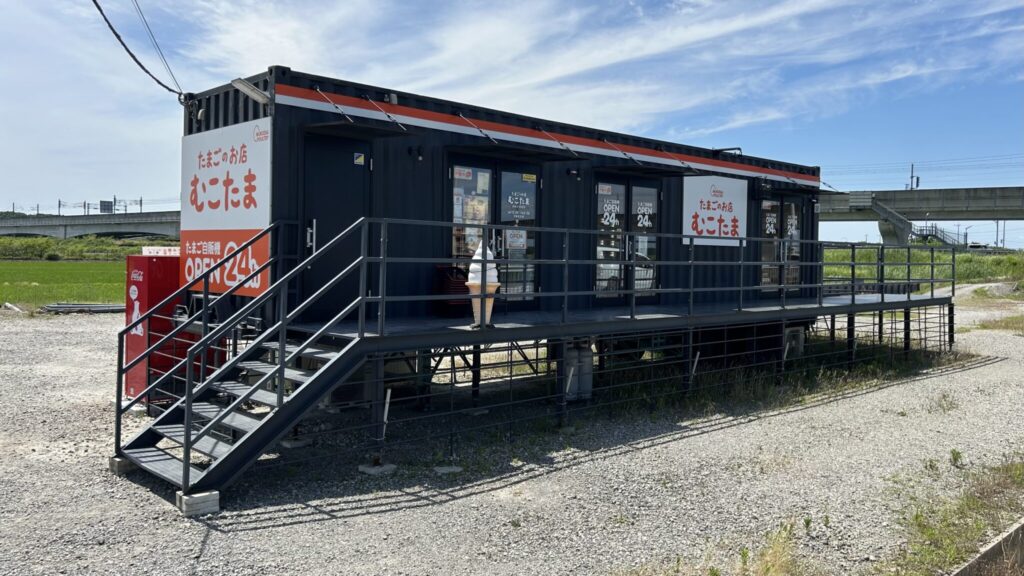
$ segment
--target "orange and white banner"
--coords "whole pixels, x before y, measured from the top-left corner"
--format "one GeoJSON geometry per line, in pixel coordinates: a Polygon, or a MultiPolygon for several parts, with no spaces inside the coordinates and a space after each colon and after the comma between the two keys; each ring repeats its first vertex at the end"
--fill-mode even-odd
{"type": "MultiPolygon", "coordinates": [[[[210,293],[222,293],[235,286],[269,260],[269,239],[266,235],[239,253],[238,248],[258,233],[259,229],[248,230],[182,230],[181,237],[180,277],[183,284],[192,281],[225,257],[236,255],[210,275],[209,286],[210,293]]],[[[269,269],[265,269],[256,276],[245,282],[244,286],[235,290],[234,294],[246,296],[259,296],[270,283],[269,269]]],[[[200,282],[191,288],[196,291],[202,291],[204,285],[200,282]]]]}
{"type": "MultiPolygon", "coordinates": [[[[192,281],[269,225],[270,221],[271,175],[271,135],[269,119],[261,119],[187,136],[182,141],[181,228],[181,283],[186,284],[192,281]]],[[[221,293],[234,286],[270,258],[269,237],[264,237],[212,274],[210,284],[210,293],[221,293]]],[[[257,296],[269,286],[269,271],[264,271],[236,291],[238,295],[257,296]]],[[[192,290],[202,290],[202,284],[197,284],[192,290]]]]}

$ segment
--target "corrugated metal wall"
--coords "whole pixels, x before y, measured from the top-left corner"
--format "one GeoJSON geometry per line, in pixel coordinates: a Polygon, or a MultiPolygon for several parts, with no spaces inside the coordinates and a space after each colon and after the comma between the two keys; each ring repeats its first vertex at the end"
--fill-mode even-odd
{"type": "MultiPolygon", "coordinates": [[[[306,190],[305,164],[306,135],[313,126],[334,122],[334,127],[324,129],[342,138],[363,138],[372,143],[372,170],[368,216],[451,222],[452,214],[450,168],[453,156],[474,155],[467,150],[477,147],[479,156],[495,163],[511,151],[486,145],[484,138],[432,130],[410,130],[409,134],[391,135],[359,133],[346,125],[338,114],[280,105],[273,112],[274,145],[272,219],[298,222],[292,249],[302,252],[302,229],[306,226],[303,199],[306,194],[331,192],[306,190]]],[[[631,165],[630,160],[609,158],[568,158],[534,163],[543,182],[538,194],[539,227],[593,229],[596,215],[596,183],[603,171],[631,165]],[[566,172],[569,168],[579,170],[580,180],[566,172]]],[[[471,117],[589,137],[609,138],[619,143],[650,147],[654,141],[559,124],[400,93],[401,104],[448,113],[460,111],[471,117]]],[[[207,110],[201,122],[186,113],[185,134],[189,134],[262,117],[265,109],[228,85],[199,95],[197,104],[207,110]]],[[[448,258],[450,253],[450,230],[399,226],[389,230],[389,255],[448,258]]],[[[748,236],[757,236],[761,201],[785,192],[800,203],[804,238],[815,239],[817,228],[813,211],[813,191],[776,188],[765,192],[757,180],[748,179],[748,236]]],[[[275,67],[266,75],[249,79],[262,89],[272,91],[275,81],[308,88],[318,85],[324,91],[383,99],[386,90],[304,75],[275,67]]],[[[682,176],[645,175],[661,184],[662,198],[658,216],[660,233],[686,233],[682,209],[682,176]]],[[[434,290],[435,265],[397,266],[388,269],[388,294],[429,294],[434,290]]],[[[694,287],[725,287],[738,285],[739,266],[727,265],[702,268],[694,279],[694,287]]],[[[739,261],[738,247],[697,246],[695,255],[698,260],[739,261]]],[[[539,286],[543,292],[562,291],[562,272],[559,266],[544,266],[539,269],[539,286]]],[[[680,240],[661,239],[658,246],[659,259],[689,260],[688,247],[680,240]]],[[[660,268],[661,287],[688,287],[690,278],[684,266],[660,268]]],[[[562,258],[562,241],[556,234],[541,234],[538,239],[538,258],[562,258]]],[[[594,259],[596,249],[594,236],[573,236],[569,258],[594,259]]],[[[592,290],[594,285],[594,266],[579,266],[571,272],[569,290],[592,290]]],[[[744,163],[815,174],[817,169],[742,156],[744,163]]],[[[430,302],[389,306],[389,315],[431,314],[430,302]]],[[[714,291],[695,296],[695,302],[728,302],[736,300],[736,292],[714,291]]],[[[708,156],[708,150],[665,143],[665,148],[687,154],[708,156]]],[[[570,304],[575,309],[602,304],[590,297],[572,297],[570,304]]],[[[556,311],[561,305],[561,298],[540,298],[537,306],[556,311]]],[[[745,269],[745,285],[755,286],[760,272],[751,265],[745,269]]],[[[660,295],[662,303],[684,303],[689,299],[685,294],[660,295]]],[[[360,119],[358,123],[398,132],[395,126],[360,119]]],[[[755,247],[748,247],[743,259],[749,263],[759,257],[755,247]]],[[[332,264],[340,269],[350,263],[340,256],[332,264]]],[[[755,302],[759,291],[748,291],[744,300],[755,302]]],[[[805,249],[803,259],[812,260],[816,255],[805,249]]],[[[808,269],[804,280],[811,281],[814,275],[808,269]]]]}

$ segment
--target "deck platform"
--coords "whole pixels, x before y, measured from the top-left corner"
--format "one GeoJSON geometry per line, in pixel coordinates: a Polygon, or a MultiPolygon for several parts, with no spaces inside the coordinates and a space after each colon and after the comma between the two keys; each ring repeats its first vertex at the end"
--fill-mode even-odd
{"type": "MultiPolygon", "coordinates": [[[[500,302],[496,303],[491,328],[473,329],[471,317],[387,317],[383,337],[377,333],[378,325],[375,317],[367,317],[364,337],[379,351],[394,351],[427,346],[458,345],[527,339],[537,339],[635,332],[674,328],[733,326],[764,322],[812,320],[817,317],[952,304],[952,297],[926,294],[858,294],[829,296],[821,298],[787,298],[784,306],[780,301],[758,302],[740,309],[733,303],[694,303],[692,315],[687,304],[665,305],[638,305],[632,318],[629,306],[612,306],[568,311],[563,319],[561,311],[502,311],[500,302]]],[[[347,320],[338,323],[326,331],[325,336],[345,340],[354,340],[359,336],[357,321],[347,320]]],[[[289,329],[311,334],[322,328],[323,324],[305,322],[293,324],[289,329]]]]}

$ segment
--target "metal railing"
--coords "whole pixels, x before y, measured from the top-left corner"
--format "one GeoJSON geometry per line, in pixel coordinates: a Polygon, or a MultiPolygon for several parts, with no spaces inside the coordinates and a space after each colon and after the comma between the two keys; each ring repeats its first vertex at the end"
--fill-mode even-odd
{"type": "Polygon", "coordinates": [[[923,226],[913,225],[913,235],[926,240],[930,238],[934,238],[944,244],[952,246],[963,246],[966,242],[966,234],[961,235],[956,232],[947,230],[935,224],[927,224],[923,226]]]}
{"type": "Polygon", "coordinates": [[[291,222],[281,221],[272,224],[241,244],[233,251],[153,306],[118,332],[117,339],[118,346],[116,380],[115,452],[121,453],[122,416],[142,400],[174,379],[186,365],[186,359],[170,358],[178,361],[150,383],[148,361],[155,355],[168,356],[161,351],[174,342],[192,342],[182,338],[193,325],[199,324],[202,336],[208,335],[210,328],[210,311],[220,301],[234,294],[251,281],[280,261],[284,251],[281,241],[277,241],[276,253],[226,290],[212,299],[210,289],[211,278],[218,276],[229,264],[242,257],[246,250],[273,233],[280,239],[280,230],[291,222]],[[127,373],[138,366],[145,366],[147,386],[125,404],[124,400],[124,380],[127,373]],[[125,362],[125,337],[139,327],[144,327],[147,347],[130,361],[125,362]],[[187,311],[188,298],[198,289],[202,294],[201,308],[183,317],[164,312],[169,307],[183,306],[187,311]],[[150,344],[149,323],[153,318],[175,323],[172,329],[161,335],[155,343],[150,344]]]}
{"type": "MultiPolygon", "coordinates": [[[[380,229],[380,280],[375,288],[380,304],[377,335],[387,335],[386,308],[390,303],[493,299],[509,301],[522,300],[522,292],[488,294],[486,274],[482,274],[480,294],[391,294],[385,279],[388,269],[404,265],[429,265],[468,266],[473,259],[408,256],[394,253],[388,247],[389,230],[401,227],[481,230],[481,239],[510,230],[536,235],[537,245],[561,244],[561,258],[551,257],[557,250],[549,250],[537,258],[486,258],[479,261],[482,271],[490,265],[514,267],[560,267],[562,282],[558,290],[535,290],[529,294],[532,299],[560,299],[562,323],[568,321],[570,297],[604,297],[610,292],[628,306],[630,319],[636,319],[638,305],[669,295],[683,296],[685,304],[674,306],[680,314],[695,315],[702,295],[732,293],[732,301],[718,297],[717,304],[731,304],[740,312],[752,300],[774,300],[781,309],[811,301],[821,305],[827,295],[848,294],[853,304],[858,294],[879,294],[882,301],[893,300],[894,294],[911,301],[914,292],[924,291],[934,297],[936,287],[954,283],[956,253],[954,248],[914,245],[896,247],[873,244],[792,239],[732,237],[734,260],[726,260],[720,245],[704,251],[706,237],[682,234],[642,232],[620,232],[490,224],[485,225],[409,220],[372,218],[366,224],[380,229]],[[622,248],[622,259],[611,260],[594,257],[572,258],[571,249],[577,236],[590,239],[585,245],[594,246],[594,237],[614,238],[622,248]],[[659,243],[659,254],[668,242],[680,242],[683,247],[681,259],[640,259],[635,248],[640,240],[659,243]],[[733,285],[712,285],[698,281],[703,271],[733,269],[733,285]],[[624,272],[615,287],[603,290],[597,288],[601,265],[617,267],[624,272]],[[665,272],[674,268],[683,270],[682,283],[661,282],[665,272]],[[592,279],[590,289],[571,289],[571,280],[582,275],[592,279]],[[766,246],[770,248],[771,258],[761,258],[766,246]],[[579,272],[580,267],[588,267],[592,272],[579,272]]],[[[357,324],[359,338],[367,335],[364,321],[357,324]]],[[[488,329],[488,318],[481,318],[481,329],[488,329]]]]}
{"type": "MultiPolygon", "coordinates": [[[[276,383],[276,407],[267,418],[286,404],[286,367],[343,321],[353,323],[354,338],[324,369],[364,338],[389,334],[388,304],[461,300],[480,303],[480,330],[501,330],[492,326],[482,299],[522,301],[523,293],[489,293],[484,272],[478,294],[409,293],[408,289],[389,291],[388,274],[395,267],[469,266],[470,258],[410,256],[407,242],[393,248],[388,241],[396,229],[407,228],[450,235],[454,229],[477,229],[483,239],[510,230],[534,235],[535,244],[545,249],[535,258],[487,258],[478,261],[485,272],[490,265],[510,267],[533,266],[535,278],[543,267],[559,269],[562,285],[556,290],[537,289],[529,295],[532,299],[558,299],[561,323],[570,322],[571,298],[606,296],[610,290],[598,290],[595,284],[597,266],[613,264],[622,270],[622,281],[611,291],[620,306],[628,307],[628,319],[637,320],[639,307],[673,295],[678,297],[669,307],[680,315],[699,315],[704,295],[715,293],[716,310],[743,311],[750,303],[770,301],[781,310],[796,306],[823,305],[827,299],[848,297],[851,305],[867,290],[886,302],[887,287],[902,286],[898,294],[889,293],[890,299],[912,300],[911,284],[934,297],[936,286],[955,283],[955,250],[930,246],[907,246],[898,248],[869,244],[774,238],[728,238],[733,247],[703,247],[701,236],[665,233],[586,230],[532,226],[486,225],[366,217],[358,219],[215,327],[203,315],[203,336],[191,345],[176,370],[184,366],[184,393],[178,404],[184,411],[182,488],[186,493],[190,487],[192,445],[206,436],[263,387],[276,383]],[[276,363],[213,418],[203,418],[196,432],[192,411],[194,398],[215,383],[235,373],[243,360],[266,351],[270,342],[276,343],[276,363]],[[317,318],[320,326],[294,348],[287,347],[288,330],[313,305],[358,271],[358,289],[329,309],[330,319],[317,318]],[[273,307],[273,317],[248,345],[208,373],[204,361],[225,337],[255,314],[273,307]],[[678,243],[677,258],[637,258],[640,240],[658,244],[657,254],[663,254],[671,243],[678,243]],[[620,243],[622,258],[611,260],[598,258],[594,248],[597,236],[620,243]],[[320,286],[311,286],[307,270],[319,261],[339,270],[320,286]],[[733,270],[734,285],[714,285],[696,280],[707,270],[733,270]],[[321,259],[358,236],[358,246],[342,253],[343,264],[321,259]],[[307,297],[289,306],[290,289],[301,281],[307,297]],[[589,246],[592,257],[573,257],[573,246],[589,246]],[[573,288],[572,280],[586,276],[590,289],[573,288]],[[376,331],[370,333],[367,322],[376,305],[376,331]],[[685,274],[666,274],[676,268],[685,274]]],[[[120,407],[121,375],[133,366],[119,359],[118,398],[120,407]]],[[[117,409],[116,446],[120,452],[120,417],[129,406],[117,409]]],[[[201,281],[208,297],[209,271],[176,294],[201,281]]],[[[119,335],[119,355],[123,353],[123,335],[136,324],[132,323],[119,335]]],[[[147,393],[171,374],[173,369],[146,388],[147,393]]],[[[158,310],[174,299],[170,297],[154,308],[158,310]]],[[[296,391],[317,377],[313,374],[296,391]]]]}

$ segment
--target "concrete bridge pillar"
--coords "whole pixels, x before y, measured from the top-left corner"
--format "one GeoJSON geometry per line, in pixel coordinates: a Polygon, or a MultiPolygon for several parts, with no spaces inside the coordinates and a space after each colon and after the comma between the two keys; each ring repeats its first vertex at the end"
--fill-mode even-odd
{"type": "Polygon", "coordinates": [[[909,243],[911,231],[908,227],[884,220],[878,220],[878,228],[882,238],[883,244],[890,245],[905,245],[909,243]]]}

